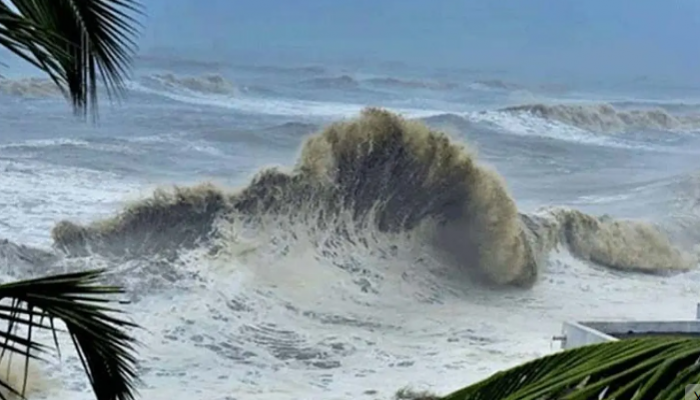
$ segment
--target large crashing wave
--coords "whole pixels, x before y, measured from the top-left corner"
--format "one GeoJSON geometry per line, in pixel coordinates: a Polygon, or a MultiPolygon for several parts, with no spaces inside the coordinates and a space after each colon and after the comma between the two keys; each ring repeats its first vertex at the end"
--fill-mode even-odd
{"type": "Polygon", "coordinates": [[[602,133],[620,133],[632,130],[691,130],[700,129],[700,116],[694,115],[680,115],[672,114],[660,108],[620,110],[609,104],[529,104],[509,107],[500,110],[511,113],[528,113],[541,118],[560,122],[590,131],[602,133]]]}
{"type": "Polygon", "coordinates": [[[368,236],[375,232],[416,235],[447,263],[470,274],[478,280],[503,285],[529,286],[535,282],[548,252],[558,245],[566,246],[578,257],[617,269],[656,272],[687,270],[693,267],[696,260],[674,247],[663,233],[650,224],[589,216],[578,211],[556,208],[529,215],[520,214],[503,181],[492,169],[478,163],[473,151],[416,121],[410,121],[384,110],[366,109],[358,119],[333,124],[305,141],[298,164],[288,173],[274,168],[263,170],[243,189],[230,193],[208,185],[157,192],[155,196],[132,205],[113,218],[82,226],[65,221],[58,224],[52,232],[56,246],[69,254],[78,255],[93,251],[124,255],[146,252],[169,252],[181,247],[197,246],[219,235],[217,223],[223,221],[256,221],[270,217],[287,219],[310,230],[321,230],[340,238],[348,237],[348,229],[363,230],[368,236]]]}

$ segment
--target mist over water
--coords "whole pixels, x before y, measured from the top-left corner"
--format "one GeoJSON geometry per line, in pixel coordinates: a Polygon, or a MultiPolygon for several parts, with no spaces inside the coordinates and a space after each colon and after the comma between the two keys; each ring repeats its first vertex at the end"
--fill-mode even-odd
{"type": "MultiPolygon", "coordinates": [[[[0,271],[4,280],[96,267],[109,268],[108,282],[126,286],[129,315],[148,329],[134,334],[146,345],[140,352],[144,399],[388,398],[403,385],[446,393],[501,369],[549,352],[562,320],[691,318],[694,310],[700,233],[698,156],[700,152],[700,100],[689,41],[700,34],[690,18],[697,4],[648,2],[631,9],[619,3],[508,2],[486,6],[468,2],[339,2],[332,5],[303,0],[288,8],[268,0],[250,4],[213,0],[205,6],[186,0],[147,3],[149,16],[125,102],[115,107],[103,106],[98,126],[76,122],[60,94],[47,80],[11,58],[0,84],[0,271]],[[616,17],[624,14],[628,23],[623,32],[616,17]]],[[[31,387],[36,398],[89,399],[90,395],[76,359],[32,367],[31,387]]]]}

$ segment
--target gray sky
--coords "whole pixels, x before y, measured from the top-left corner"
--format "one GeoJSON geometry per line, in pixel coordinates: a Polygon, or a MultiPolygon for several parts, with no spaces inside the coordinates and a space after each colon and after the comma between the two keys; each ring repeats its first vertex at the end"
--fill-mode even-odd
{"type": "Polygon", "coordinates": [[[700,67],[700,3],[696,0],[501,0],[497,1],[441,0],[199,0],[145,0],[149,15],[142,44],[145,49],[164,46],[218,58],[245,53],[263,54],[269,57],[282,56],[331,60],[362,58],[439,67],[498,67],[528,73],[546,74],[557,70],[587,75],[642,75],[700,81],[697,77],[700,67]]]}

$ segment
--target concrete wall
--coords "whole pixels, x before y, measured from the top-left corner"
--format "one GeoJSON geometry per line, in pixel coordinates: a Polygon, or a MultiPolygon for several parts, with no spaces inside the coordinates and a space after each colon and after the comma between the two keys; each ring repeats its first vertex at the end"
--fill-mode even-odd
{"type": "Polygon", "coordinates": [[[634,334],[659,333],[690,334],[700,334],[700,321],[696,320],[691,320],[687,321],[645,321],[623,322],[606,321],[604,322],[580,322],[580,324],[598,331],[603,332],[611,336],[634,334]]]}
{"type": "Polygon", "coordinates": [[[564,322],[562,331],[563,335],[561,346],[563,349],[567,349],[585,345],[619,340],[618,339],[591,327],[586,326],[585,323],[573,322],[564,322]]]}

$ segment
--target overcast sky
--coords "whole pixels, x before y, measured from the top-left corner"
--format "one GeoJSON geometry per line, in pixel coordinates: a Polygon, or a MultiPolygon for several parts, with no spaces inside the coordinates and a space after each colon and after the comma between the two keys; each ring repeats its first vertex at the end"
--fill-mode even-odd
{"type": "Polygon", "coordinates": [[[405,62],[424,65],[466,67],[498,66],[525,71],[540,70],[567,70],[579,72],[693,77],[700,72],[700,0],[478,0],[193,0],[145,0],[149,14],[142,42],[144,49],[159,46],[176,47],[215,57],[244,51],[276,55],[290,54],[325,59],[358,58],[405,62]]]}
{"type": "Polygon", "coordinates": [[[546,77],[551,74],[569,73],[590,78],[622,77],[632,79],[642,76],[683,84],[700,83],[700,0],[345,0],[142,0],[148,10],[141,45],[144,54],[155,48],[169,48],[185,56],[241,63],[241,53],[281,63],[286,59],[329,61],[353,60],[398,61],[420,66],[483,69],[505,69],[516,75],[546,77]]]}

